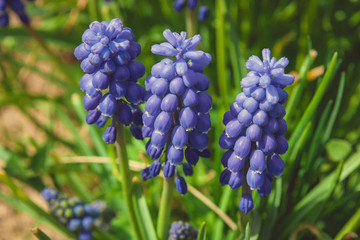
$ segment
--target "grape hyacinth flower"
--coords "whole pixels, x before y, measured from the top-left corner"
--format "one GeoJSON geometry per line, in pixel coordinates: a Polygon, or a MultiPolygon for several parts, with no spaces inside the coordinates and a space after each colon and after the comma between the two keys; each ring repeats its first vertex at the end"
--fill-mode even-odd
{"type": "MultiPolygon", "coordinates": [[[[18,16],[22,23],[26,24],[27,26],[29,23],[29,19],[26,13],[24,4],[20,1],[22,0],[0,0],[0,26],[5,28],[6,27],[9,25],[9,16],[7,10],[8,5],[18,16]]],[[[27,0],[30,1],[32,2],[32,0],[27,0]]]]}
{"type": "MultiPolygon", "coordinates": [[[[193,11],[195,10],[198,4],[198,0],[186,0],[188,1],[184,0],[175,0],[173,4],[173,7],[176,12],[181,12],[184,8],[187,3],[187,5],[188,10],[193,11]]],[[[209,14],[209,7],[207,6],[201,6],[198,11],[198,18],[200,21],[204,21],[208,18],[209,14]]]]}
{"type": "Polygon", "coordinates": [[[194,228],[191,224],[181,221],[176,221],[178,222],[173,222],[170,229],[169,236],[168,240],[197,240],[198,230],[194,228]]]}
{"type": "Polygon", "coordinates": [[[45,188],[41,193],[42,197],[48,202],[50,211],[56,218],[72,232],[77,233],[80,240],[90,240],[92,237],[92,228],[95,226],[99,226],[102,224],[100,220],[102,214],[101,209],[94,205],[94,206],[85,203],[79,200],[75,197],[66,195],[55,190],[50,188],[45,188]]]}
{"type": "Polygon", "coordinates": [[[207,20],[208,16],[209,18],[210,11],[208,6],[201,6],[199,9],[198,14],[198,18],[200,21],[204,21],[207,20]]]}
{"type": "Polygon", "coordinates": [[[117,18],[110,21],[95,21],[91,23],[89,28],[84,33],[82,37],[83,42],[75,49],[74,54],[78,60],[81,60],[81,68],[85,72],[80,81],[80,89],[86,93],[83,99],[83,103],[85,110],[89,111],[86,117],[87,124],[94,124],[101,128],[105,125],[108,119],[112,118],[112,124],[107,127],[103,135],[103,140],[107,143],[114,143],[116,139],[116,130],[114,123],[116,117],[123,125],[130,125],[130,129],[134,137],[138,139],[142,139],[141,133],[142,119],[142,112],[137,105],[143,103],[145,90],[136,81],[145,74],[145,68],[142,63],[134,60],[141,53],[141,46],[137,43],[133,41],[134,35],[130,28],[124,28],[121,20],[117,18]]]}
{"type": "MultiPolygon", "coordinates": [[[[143,124],[142,133],[144,138],[151,137],[146,146],[146,152],[154,161],[151,166],[142,170],[142,176],[144,180],[157,176],[160,172],[162,165],[164,175],[167,179],[173,177],[176,171],[176,166],[182,166],[185,176],[189,176],[193,175],[193,168],[197,163],[200,157],[210,157],[210,152],[207,146],[209,139],[207,133],[211,129],[211,124],[209,112],[212,106],[212,99],[210,95],[205,92],[209,87],[210,80],[207,76],[203,74],[203,66],[209,64],[211,60],[211,55],[202,51],[194,49],[202,40],[199,34],[187,39],[187,32],[176,33],[167,29],[162,33],[168,42],[153,45],[151,50],[154,54],[171,57],[175,57],[175,62],[167,57],[152,67],[151,75],[145,81],[146,90],[149,97],[145,105],[145,111],[143,115],[143,124]],[[164,151],[167,155],[164,163],[161,162],[161,158],[164,151]],[[184,155],[187,162],[183,162],[184,155]]],[[[187,186],[184,178],[178,173],[175,181],[177,191],[184,195],[187,191],[187,186]]]]}
{"type": "Polygon", "coordinates": [[[284,88],[294,82],[294,76],[284,73],[284,69],[289,63],[288,59],[284,57],[277,61],[274,57],[270,58],[270,49],[262,49],[263,60],[255,56],[251,56],[244,66],[251,71],[241,81],[243,92],[238,94],[235,101],[230,107],[230,111],[225,113],[223,121],[225,129],[219,140],[220,147],[227,150],[224,154],[221,160],[222,164],[226,169],[221,173],[220,180],[222,185],[228,184],[233,189],[238,189],[243,183],[246,191],[242,196],[239,207],[246,215],[254,206],[252,197],[250,190],[257,190],[260,196],[267,197],[271,191],[271,184],[273,177],[280,177],[284,169],[284,163],[279,155],[285,154],[288,148],[288,143],[283,135],[287,130],[287,126],[286,122],[283,118],[286,114],[283,104],[288,100],[288,95],[284,88]]]}

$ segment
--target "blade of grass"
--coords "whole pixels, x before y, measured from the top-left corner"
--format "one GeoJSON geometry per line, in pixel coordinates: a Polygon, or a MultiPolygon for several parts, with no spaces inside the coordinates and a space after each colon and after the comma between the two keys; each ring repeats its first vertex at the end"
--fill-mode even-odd
{"type": "Polygon", "coordinates": [[[359,228],[360,224],[360,209],[359,207],[355,213],[343,227],[336,236],[335,239],[335,240],[339,240],[343,239],[344,235],[347,233],[355,231],[359,228]]]}
{"type": "Polygon", "coordinates": [[[197,240],[204,240],[208,239],[206,237],[206,224],[204,221],[201,225],[200,229],[199,230],[198,237],[197,235],[197,240]]]}
{"type": "MultiPolygon", "coordinates": [[[[220,209],[224,212],[226,212],[227,208],[228,208],[229,202],[233,194],[233,192],[231,188],[226,187],[222,193],[219,205],[220,209]]],[[[222,220],[218,219],[217,219],[215,224],[214,235],[214,240],[222,240],[222,239],[224,235],[224,224],[222,220]]]]}
{"type": "Polygon", "coordinates": [[[37,239],[42,240],[51,240],[51,238],[46,235],[42,230],[37,227],[33,228],[31,230],[32,233],[37,239]]]}

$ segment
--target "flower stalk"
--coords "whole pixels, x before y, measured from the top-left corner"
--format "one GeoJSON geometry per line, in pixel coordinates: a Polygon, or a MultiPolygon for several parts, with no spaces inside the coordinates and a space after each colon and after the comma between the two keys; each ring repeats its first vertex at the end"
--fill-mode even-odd
{"type": "Polygon", "coordinates": [[[113,122],[115,122],[116,132],[116,136],[117,134],[115,145],[116,149],[116,153],[119,160],[119,166],[122,188],[125,200],[126,206],[129,216],[130,221],[137,239],[141,239],[141,235],[140,227],[136,218],[134,206],[132,199],[132,186],[131,177],[127,154],[126,149],[126,145],[124,135],[124,129],[122,124],[117,120],[113,122]]]}
{"type": "Polygon", "coordinates": [[[168,232],[170,224],[170,217],[172,202],[175,185],[174,177],[172,177],[168,179],[164,178],[162,195],[158,218],[157,223],[157,232],[159,239],[167,239],[168,235],[168,232]]]}

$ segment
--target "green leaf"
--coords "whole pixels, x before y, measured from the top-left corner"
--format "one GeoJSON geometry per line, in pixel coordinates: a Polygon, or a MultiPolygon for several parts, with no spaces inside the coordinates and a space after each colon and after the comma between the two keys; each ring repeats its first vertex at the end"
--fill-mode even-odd
{"type": "Polygon", "coordinates": [[[351,152],[352,151],[352,147],[350,143],[348,141],[341,139],[331,139],[325,146],[327,154],[331,160],[335,161],[339,161],[346,158],[351,152]]]}
{"type": "Polygon", "coordinates": [[[197,240],[206,240],[206,222],[203,222],[201,225],[200,229],[199,230],[198,237],[197,235],[197,240]]]}
{"type": "Polygon", "coordinates": [[[32,229],[31,230],[31,231],[36,238],[40,240],[51,240],[51,238],[46,235],[42,230],[37,227],[36,227],[32,229]]]}
{"type": "Polygon", "coordinates": [[[344,235],[350,232],[356,231],[359,228],[360,224],[360,208],[358,208],[358,209],[355,213],[344,226],[339,232],[336,236],[335,239],[335,240],[339,240],[343,239],[344,235]]]}
{"type": "Polygon", "coordinates": [[[150,213],[144,196],[142,186],[138,183],[134,183],[133,186],[133,196],[134,202],[136,206],[135,209],[139,211],[135,214],[138,214],[138,218],[141,223],[140,224],[142,227],[142,231],[143,239],[150,240],[156,240],[157,238],[156,231],[154,227],[150,213]]]}
{"type": "MultiPolygon", "coordinates": [[[[230,201],[232,200],[233,192],[231,188],[226,187],[222,194],[220,201],[219,206],[222,211],[226,212],[227,209],[230,201]]],[[[214,233],[214,239],[217,240],[221,240],[223,236],[224,232],[223,230],[224,228],[224,223],[221,219],[217,219],[216,221],[214,233]]]]}

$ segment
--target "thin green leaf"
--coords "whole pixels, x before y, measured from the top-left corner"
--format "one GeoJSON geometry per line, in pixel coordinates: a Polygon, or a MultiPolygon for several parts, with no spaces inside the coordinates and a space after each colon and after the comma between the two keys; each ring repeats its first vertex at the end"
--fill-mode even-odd
{"type": "Polygon", "coordinates": [[[156,231],[154,227],[150,213],[144,196],[142,186],[138,183],[134,183],[133,186],[133,197],[136,207],[134,208],[140,210],[136,213],[140,222],[141,221],[140,225],[144,228],[140,229],[142,230],[143,239],[150,240],[156,240],[157,238],[156,231]]]}
{"type": "Polygon", "coordinates": [[[356,231],[359,228],[360,224],[360,207],[355,213],[343,227],[336,236],[335,239],[335,240],[339,240],[343,239],[344,235],[350,232],[356,231]]]}
{"type": "Polygon", "coordinates": [[[32,233],[37,239],[42,240],[51,240],[51,238],[46,235],[42,230],[37,227],[36,227],[32,229],[31,230],[32,233]]]}
{"type": "Polygon", "coordinates": [[[197,240],[204,240],[208,239],[206,237],[206,222],[203,222],[201,225],[200,229],[199,230],[198,237],[197,235],[197,240]]]}
{"type": "MultiPolygon", "coordinates": [[[[219,205],[220,209],[224,212],[226,212],[227,209],[229,204],[229,201],[231,201],[231,198],[233,194],[233,192],[231,188],[226,187],[223,192],[221,197],[219,205]]],[[[221,219],[217,219],[216,221],[214,233],[214,239],[217,240],[221,240],[223,236],[224,232],[223,230],[224,228],[224,223],[221,219]]]]}

